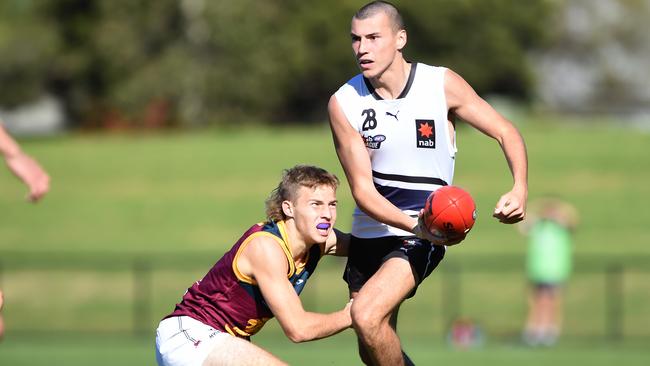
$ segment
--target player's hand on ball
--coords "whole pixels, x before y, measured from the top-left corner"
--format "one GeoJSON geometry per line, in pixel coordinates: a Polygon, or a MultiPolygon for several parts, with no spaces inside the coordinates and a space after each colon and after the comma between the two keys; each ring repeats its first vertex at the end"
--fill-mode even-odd
{"type": "Polygon", "coordinates": [[[427,198],[424,205],[424,209],[420,212],[418,220],[418,229],[421,234],[420,237],[428,240],[435,244],[442,245],[454,245],[459,243],[464,239],[475,223],[476,217],[476,205],[472,197],[468,192],[457,186],[444,186],[431,193],[427,198]]]}
{"type": "Polygon", "coordinates": [[[445,239],[443,234],[437,230],[433,233],[427,229],[423,219],[423,210],[421,210],[418,216],[417,223],[411,231],[418,237],[429,241],[434,244],[439,245],[443,245],[444,239],[445,239]]]}
{"type": "Polygon", "coordinates": [[[459,243],[466,237],[464,235],[457,237],[450,237],[446,234],[441,231],[434,228],[430,231],[427,227],[424,221],[424,210],[421,210],[418,216],[418,220],[417,225],[413,228],[412,232],[418,237],[429,241],[435,245],[454,245],[459,243]]]}

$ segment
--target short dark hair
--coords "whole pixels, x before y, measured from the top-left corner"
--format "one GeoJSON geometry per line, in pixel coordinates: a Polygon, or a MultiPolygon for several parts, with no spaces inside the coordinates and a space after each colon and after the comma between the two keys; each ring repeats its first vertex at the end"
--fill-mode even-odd
{"type": "Polygon", "coordinates": [[[266,212],[267,218],[271,221],[279,221],[287,218],[282,209],[282,202],[295,199],[296,193],[300,187],[315,188],[321,186],[330,186],[335,192],[339,184],[338,178],[324,169],[315,166],[305,165],[297,165],[292,168],[284,170],[281,182],[278,185],[271,193],[266,201],[266,212]]]}
{"type": "Polygon", "coordinates": [[[387,15],[391,22],[393,26],[394,31],[405,30],[405,26],[402,15],[399,11],[396,6],[389,2],[385,1],[373,1],[361,7],[354,15],[354,18],[361,20],[366,19],[375,15],[379,13],[383,13],[387,15]]]}

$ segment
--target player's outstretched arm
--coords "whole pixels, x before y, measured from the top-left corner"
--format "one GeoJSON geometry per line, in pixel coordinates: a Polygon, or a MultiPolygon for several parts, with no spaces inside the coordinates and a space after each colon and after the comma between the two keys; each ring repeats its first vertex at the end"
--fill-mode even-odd
{"type": "Polygon", "coordinates": [[[43,168],[39,165],[37,161],[22,151],[19,146],[4,129],[1,125],[0,127],[0,152],[4,156],[6,164],[11,172],[28,186],[29,190],[28,199],[33,202],[37,201],[43,197],[49,190],[49,177],[43,168]]]}
{"type": "Polygon", "coordinates": [[[337,333],[351,326],[350,307],[349,303],[341,310],[333,313],[325,314],[309,312],[305,311],[297,294],[287,279],[288,265],[286,257],[283,251],[273,238],[260,237],[253,240],[248,244],[238,262],[240,270],[247,268],[257,283],[269,307],[277,319],[284,332],[292,342],[303,342],[327,337],[337,333]]]}
{"type": "Polygon", "coordinates": [[[505,223],[515,223],[524,219],[526,211],[527,189],[527,176],[528,168],[526,147],[522,136],[513,124],[500,114],[478,95],[466,81],[452,70],[447,70],[445,77],[445,92],[449,109],[456,115],[485,134],[497,140],[503,151],[513,177],[514,182],[511,190],[500,197],[495,207],[493,216],[505,223]]]}
{"type": "Polygon", "coordinates": [[[417,220],[406,215],[377,192],[373,182],[370,159],[363,141],[359,133],[352,128],[341,109],[335,96],[331,96],[328,106],[330,125],[337,154],[350,186],[351,192],[359,208],[376,220],[410,232],[417,225],[417,220]]]}

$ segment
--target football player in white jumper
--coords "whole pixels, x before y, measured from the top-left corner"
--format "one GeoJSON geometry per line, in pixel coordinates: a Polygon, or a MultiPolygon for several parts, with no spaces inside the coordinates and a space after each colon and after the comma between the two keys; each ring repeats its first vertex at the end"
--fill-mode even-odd
{"type": "Polygon", "coordinates": [[[421,282],[444,257],[446,246],[460,242],[462,237],[451,238],[421,229],[418,218],[427,196],[441,186],[452,184],[456,146],[455,117],[459,118],[498,142],[504,153],[513,177],[514,184],[497,202],[493,216],[504,223],[514,223],[524,219],[527,196],[527,155],[523,138],[515,127],[480,97],[464,79],[450,69],[407,61],[401,53],[407,42],[407,34],[400,13],[390,2],[374,1],[361,8],[353,17],[351,23],[352,48],[361,73],[349,80],[330,99],[328,107],[331,128],[337,154],[347,177],[357,208],[354,213],[348,263],[344,275],[354,302],[351,311],[353,325],[358,337],[360,357],[364,363],[375,365],[413,364],[403,352],[396,332],[397,314],[402,302],[413,295],[421,282]]]}

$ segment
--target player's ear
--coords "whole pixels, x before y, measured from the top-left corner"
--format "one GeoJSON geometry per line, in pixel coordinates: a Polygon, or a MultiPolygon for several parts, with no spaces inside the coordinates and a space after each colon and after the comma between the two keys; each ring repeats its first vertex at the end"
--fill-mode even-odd
{"type": "Polygon", "coordinates": [[[291,218],[293,217],[293,206],[291,202],[291,201],[286,200],[282,202],[282,210],[286,217],[291,218]]]}
{"type": "Polygon", "coordinates": [[[406,45],[407,41],[407,35],[406,30],[402,29],[397,32],[397,50],[401,51],[406,45]]]}

